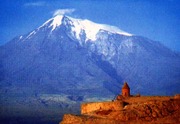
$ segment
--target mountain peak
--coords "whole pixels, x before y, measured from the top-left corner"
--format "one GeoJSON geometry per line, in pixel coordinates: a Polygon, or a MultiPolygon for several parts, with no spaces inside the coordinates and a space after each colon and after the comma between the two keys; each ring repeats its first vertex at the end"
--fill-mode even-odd
{"type": "Polygon", "coordinates": [[[51,18],[41,25],[38,29],[39,29],[45,26],[52,27],[52,31],[57,27],[61,25],[62,23],[62,19],[66,16],[62,15],[56,15],[58,16],[53,16],[55,17],[51,18]]]}
{"type": "Polygon", "coordinates": [[[45,22],[40,28],[44,26],[47,26],[51,28],[51,31],[53,31],[58,27],[63,24],[69,28],[76,39],[81,40],[81,37],[83,31],[86,35],[86,41],[89,40],[95,41],[96,40],[96,36],[99,31],[103,30],[107,31],[111,33],[114,33],[128,36],[132,36],[132,34],[128,33],[124,31],[123,31],[117,27],[104,24],[99,24],[86,19],[78,19],[63,15],[58,15],[54,17],[45,22]]]}
{"type": "Polygon", "coordinates": [[[55,16],[53,19],[52,17],[53,20],[50,26],[54,27],[51,29],[53,30],[57,27],[61,25],[63,17],[65,16],[63,15],[59,15],[55,16]]]}

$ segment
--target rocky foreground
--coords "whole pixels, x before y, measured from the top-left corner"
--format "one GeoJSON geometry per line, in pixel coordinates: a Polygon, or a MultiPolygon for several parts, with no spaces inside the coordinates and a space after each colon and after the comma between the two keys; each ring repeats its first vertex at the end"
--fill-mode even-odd
{"type": "MultiPolygon", "coordinates": [[[[180,122],[180,95],[177,95],[173,97],[157,96],[153,96],[131,97],[124,99],[118,102],[120,102],[124,101],[124,106],[122,110],[116,111],[113,108],[108,110],[102,110],[104,109],[97,110],[93,112],[80,115],[65,114],[61,123],[59,124],[122,124],[141,123],[168,123],[179,124],[180,122]]],[[[113,102],[111,103],[116,102],[118,101],[112,101],[113,102]]]]}

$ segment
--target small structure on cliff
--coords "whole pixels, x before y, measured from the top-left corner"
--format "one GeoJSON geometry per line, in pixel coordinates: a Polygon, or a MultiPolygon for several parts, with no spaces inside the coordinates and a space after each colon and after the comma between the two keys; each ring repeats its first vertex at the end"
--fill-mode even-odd
{"type": "Polygon", "coordinates": [[[83,103],[81,105],[81,114],[85,114],[94,112],[103,111],[116,111],[123,110],[124,107],[126,103],[123,100],[123,99],[131,96],[130,93],[130,89],[127,82],[124,82],[124,84],[122,88],[122,94],[120,94],[115,97],[115,102],[114,99],[112,103],[112,101],[99,102],[83,103]]]}
{"type": "Polygon", "coordinates": [[[172,124],[180,124],[180,99],[179,94],[178,94],[173,97],[171,96],[152,96],[132,97],[128,97],[128,99],[112,101],[93,102],[87,103],[82,103],[81,106],[81,115],[74,115],[68,114],[64,115],[63,120],[60,124],[135,124],[148,124],[146,123],[151,124],[151,123],[156,124],[160,123],[161,124],[165,123],[172,124]]]}
{"type": "Polygon", "coordinates": [[[128,97],[132,96],[130,94],[130,88],[127,82],[124,82],[124,84],[122,88],[122,94],[116,95],[118,96],[114,99],[117,100],[121,100],[127,97],[128,97]]]}
{"type": "Polygon", "coordinates": [[[130,95],[130,89],[127,83],[128,82],[125,82],[122,88],[122,96],[125,97],[129,97],[130,95]]]}

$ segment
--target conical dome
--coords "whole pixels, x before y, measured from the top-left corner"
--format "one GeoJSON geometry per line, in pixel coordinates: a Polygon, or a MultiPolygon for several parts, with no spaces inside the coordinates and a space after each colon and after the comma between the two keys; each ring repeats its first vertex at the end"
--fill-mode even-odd
{"type": "Polygon", "coordinates": [[[123,89],[130,89],[127,83],[128,82],[125,82],[122,88],[123,89]]]}

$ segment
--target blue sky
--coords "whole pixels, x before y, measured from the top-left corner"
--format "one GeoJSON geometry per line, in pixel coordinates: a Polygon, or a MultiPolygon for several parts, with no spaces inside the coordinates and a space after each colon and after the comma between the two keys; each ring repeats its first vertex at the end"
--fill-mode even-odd
{"type": "Polygon", "coordinates": [[[1,45],[9,41],[16,36],[25,34],[29,32],[43,24],[47,20],[53,16],[57,12],[64,13],[75,18],[89,19],[90,20],[98,23],[102,23],[116,26],[125,31],[134,34],[142,36],[149,38],[153,40],[159,41],[166,46],[176,51],[180,51],[180,0],[1,0],[0,3],[0,45],[1,45]]]}

